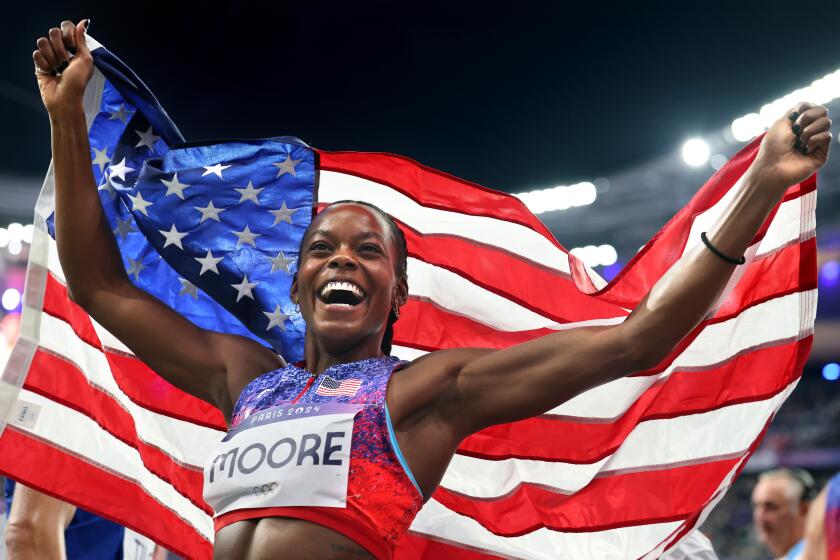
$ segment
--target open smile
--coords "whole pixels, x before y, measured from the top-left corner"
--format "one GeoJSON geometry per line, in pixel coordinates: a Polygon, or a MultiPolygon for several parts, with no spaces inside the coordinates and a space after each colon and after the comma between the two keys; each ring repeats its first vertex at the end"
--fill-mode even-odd
{"type": "Polygon", "coordinates": [[[326,283],[317,293],[317,299],[321,301],[328,310],[341,311],[349,311],[354,309],[360,304],[365,301],[366,295],[363,289],[353,282],[347,281],[337,281],[333,280],[326,283]]]}

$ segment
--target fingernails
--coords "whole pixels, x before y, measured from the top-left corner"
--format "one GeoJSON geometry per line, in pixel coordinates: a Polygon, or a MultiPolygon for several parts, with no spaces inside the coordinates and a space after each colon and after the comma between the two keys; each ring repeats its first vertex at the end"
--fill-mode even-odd
{"type": "Polygon", "coordinates": [[[798,112],[794,111],[787,117],[792,121],[796,121],[800,115],[798,112]]]}
{"type": "Polygon", "coordinates": [[[801,131],[801,127],[799,124],[795,123],[794,123],[792,127],[794,134],[799,135],[799,134],[801,131]]]}

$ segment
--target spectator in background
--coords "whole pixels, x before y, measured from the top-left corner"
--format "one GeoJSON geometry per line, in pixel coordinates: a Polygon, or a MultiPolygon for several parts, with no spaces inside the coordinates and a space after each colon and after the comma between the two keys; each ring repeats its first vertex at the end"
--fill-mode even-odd
{"type": "Polygon", "coordinates": [[[779,468],[762,473],[752,493],[753,520],[758,537],[777,559],[800,560],[802,553],[806,518],[810,503],[815,496],[816,491],[814,479],[808,472],[801,469],[779,468]]]}
{"type": "Polygon", "coordinates": [[[803,555],[801,560],[840,560],[840,472],[829,481],[811,505],[806,524],[803,555]]]}

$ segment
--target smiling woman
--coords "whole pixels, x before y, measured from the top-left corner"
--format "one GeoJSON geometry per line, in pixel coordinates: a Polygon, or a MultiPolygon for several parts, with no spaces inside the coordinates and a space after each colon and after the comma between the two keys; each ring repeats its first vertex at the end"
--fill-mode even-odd
{"type": "MultiPolygon", "coordinates": [[[[552,331],[503,348],[454,348],[431,352],[409,363],[389,355],[391,330],[408,298],[407,251],[404,233],[386,213],[370,204],[344,200],[329,206],[313,219],[301,242],[299,263],[290,294],[306,324],[304,359],[292,365],[252,339],[200,328],[130,281],[96,191],[82,99],[93,70],[84,24],[64,23],[39,40],[34,56],[42,99],[50,115],[55,178],[55,229],[58,252],[70,296],[148,365],[179,388],[220,408],[230,427],[204,470],[204,497],[215,513],[216,558],[267,558],[282,553],[284,558],[390,558],[422,505],[438,487],[457,447],[468,436],[491,426],[540,416],[587,390],[653,367],[664,359],[709,315],[759,230],[791,186],[804,180],[825,163],[831,136],[825,108],[802,103],[772,126],[739,184],[696,245],[690,246],[624,321],[552,331]]],[[[544,522],[525,515],[512,521],[525,528],[505,535],[515,537],[544,522]]],[[[534,501],[557,501],[556,493],[541,494],[533,483],[534,501]]],[[[241,197],[259,200],[257,190],[249,185],[241,197]]],[[[477,500],[473,508],[497,507],[493,502],[477,500]]],[[[521,492],[519,487],[500,489],[496,495],[521,492]]],[[[456,492],[448,491],[443,499],[458,501],[456,492]]],[[[221,163],[212,172],[222,177],[221,163]]],[[[174,228],[163,236],[177,236],[174,228]]]]}

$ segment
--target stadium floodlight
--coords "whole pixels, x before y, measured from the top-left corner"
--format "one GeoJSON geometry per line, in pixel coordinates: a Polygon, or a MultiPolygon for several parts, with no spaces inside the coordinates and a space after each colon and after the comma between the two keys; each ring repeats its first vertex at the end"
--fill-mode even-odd
{"type": "Polygon", "coordinates": [[[613,246],[608,244],[598,246],[590,245],[582,247],[578,247],[571,249],[570,253],[574,256],[582,261],[588,266],[592,267],[601,266],[608,266],[614,264],[618,258],[617,252],[613,246]]]}
{"type": "Polygon", "coordinates": [[[6,311],[11,311],[17,308],[20,303],[21,299],[21,293],[15,288],[7,288],[3,293],[2,298],[0,298],[0,303],[6,311]]]}
{"type": "Polygon", "coordinates": [[[824,365],[822,372],[824,379],[831,381],[835,381],[840,379],[840,364],[832,362],[824,365]]]}
{"type": "Polygon", "coordinates": [[[743,142],[751,139],[764,131],[786,112],[800,102],[810,102],[820,104],[824,104],[840,97],[840,69],[834,72],[816,80],[808,86],[798,89],[761,107],[758,113],[751,113],[733,120],[731,127],[732,134],[736,140],[743,142]]]}
{"type": "Polygon", "coordinates": [[[701,166],[709,160],[710,152],[710,148],[708,144],[705,140],[698,138],[694,138],[685,142],[682,148],[682,156],[684,161],[689,165],[695,167],[701,166]]]}
{"type": "Polygon", "coordinates": [[[515,195],[523,201],[534,214],[544,213],[550,211],[563,210],[573,207],[585,206],[594,203],[597,198],[597,191],[595,185],[590,182],[582,182],[567,186],[563,185],[555,187],[520,193],[515,195]]]}
{"type": "Polygon", "coordinates": [[[22,240],[24,243],[31,244],[33,239],[34,229],[33,224],[28,224],[23,226],[22,233],[22,240]]]}

